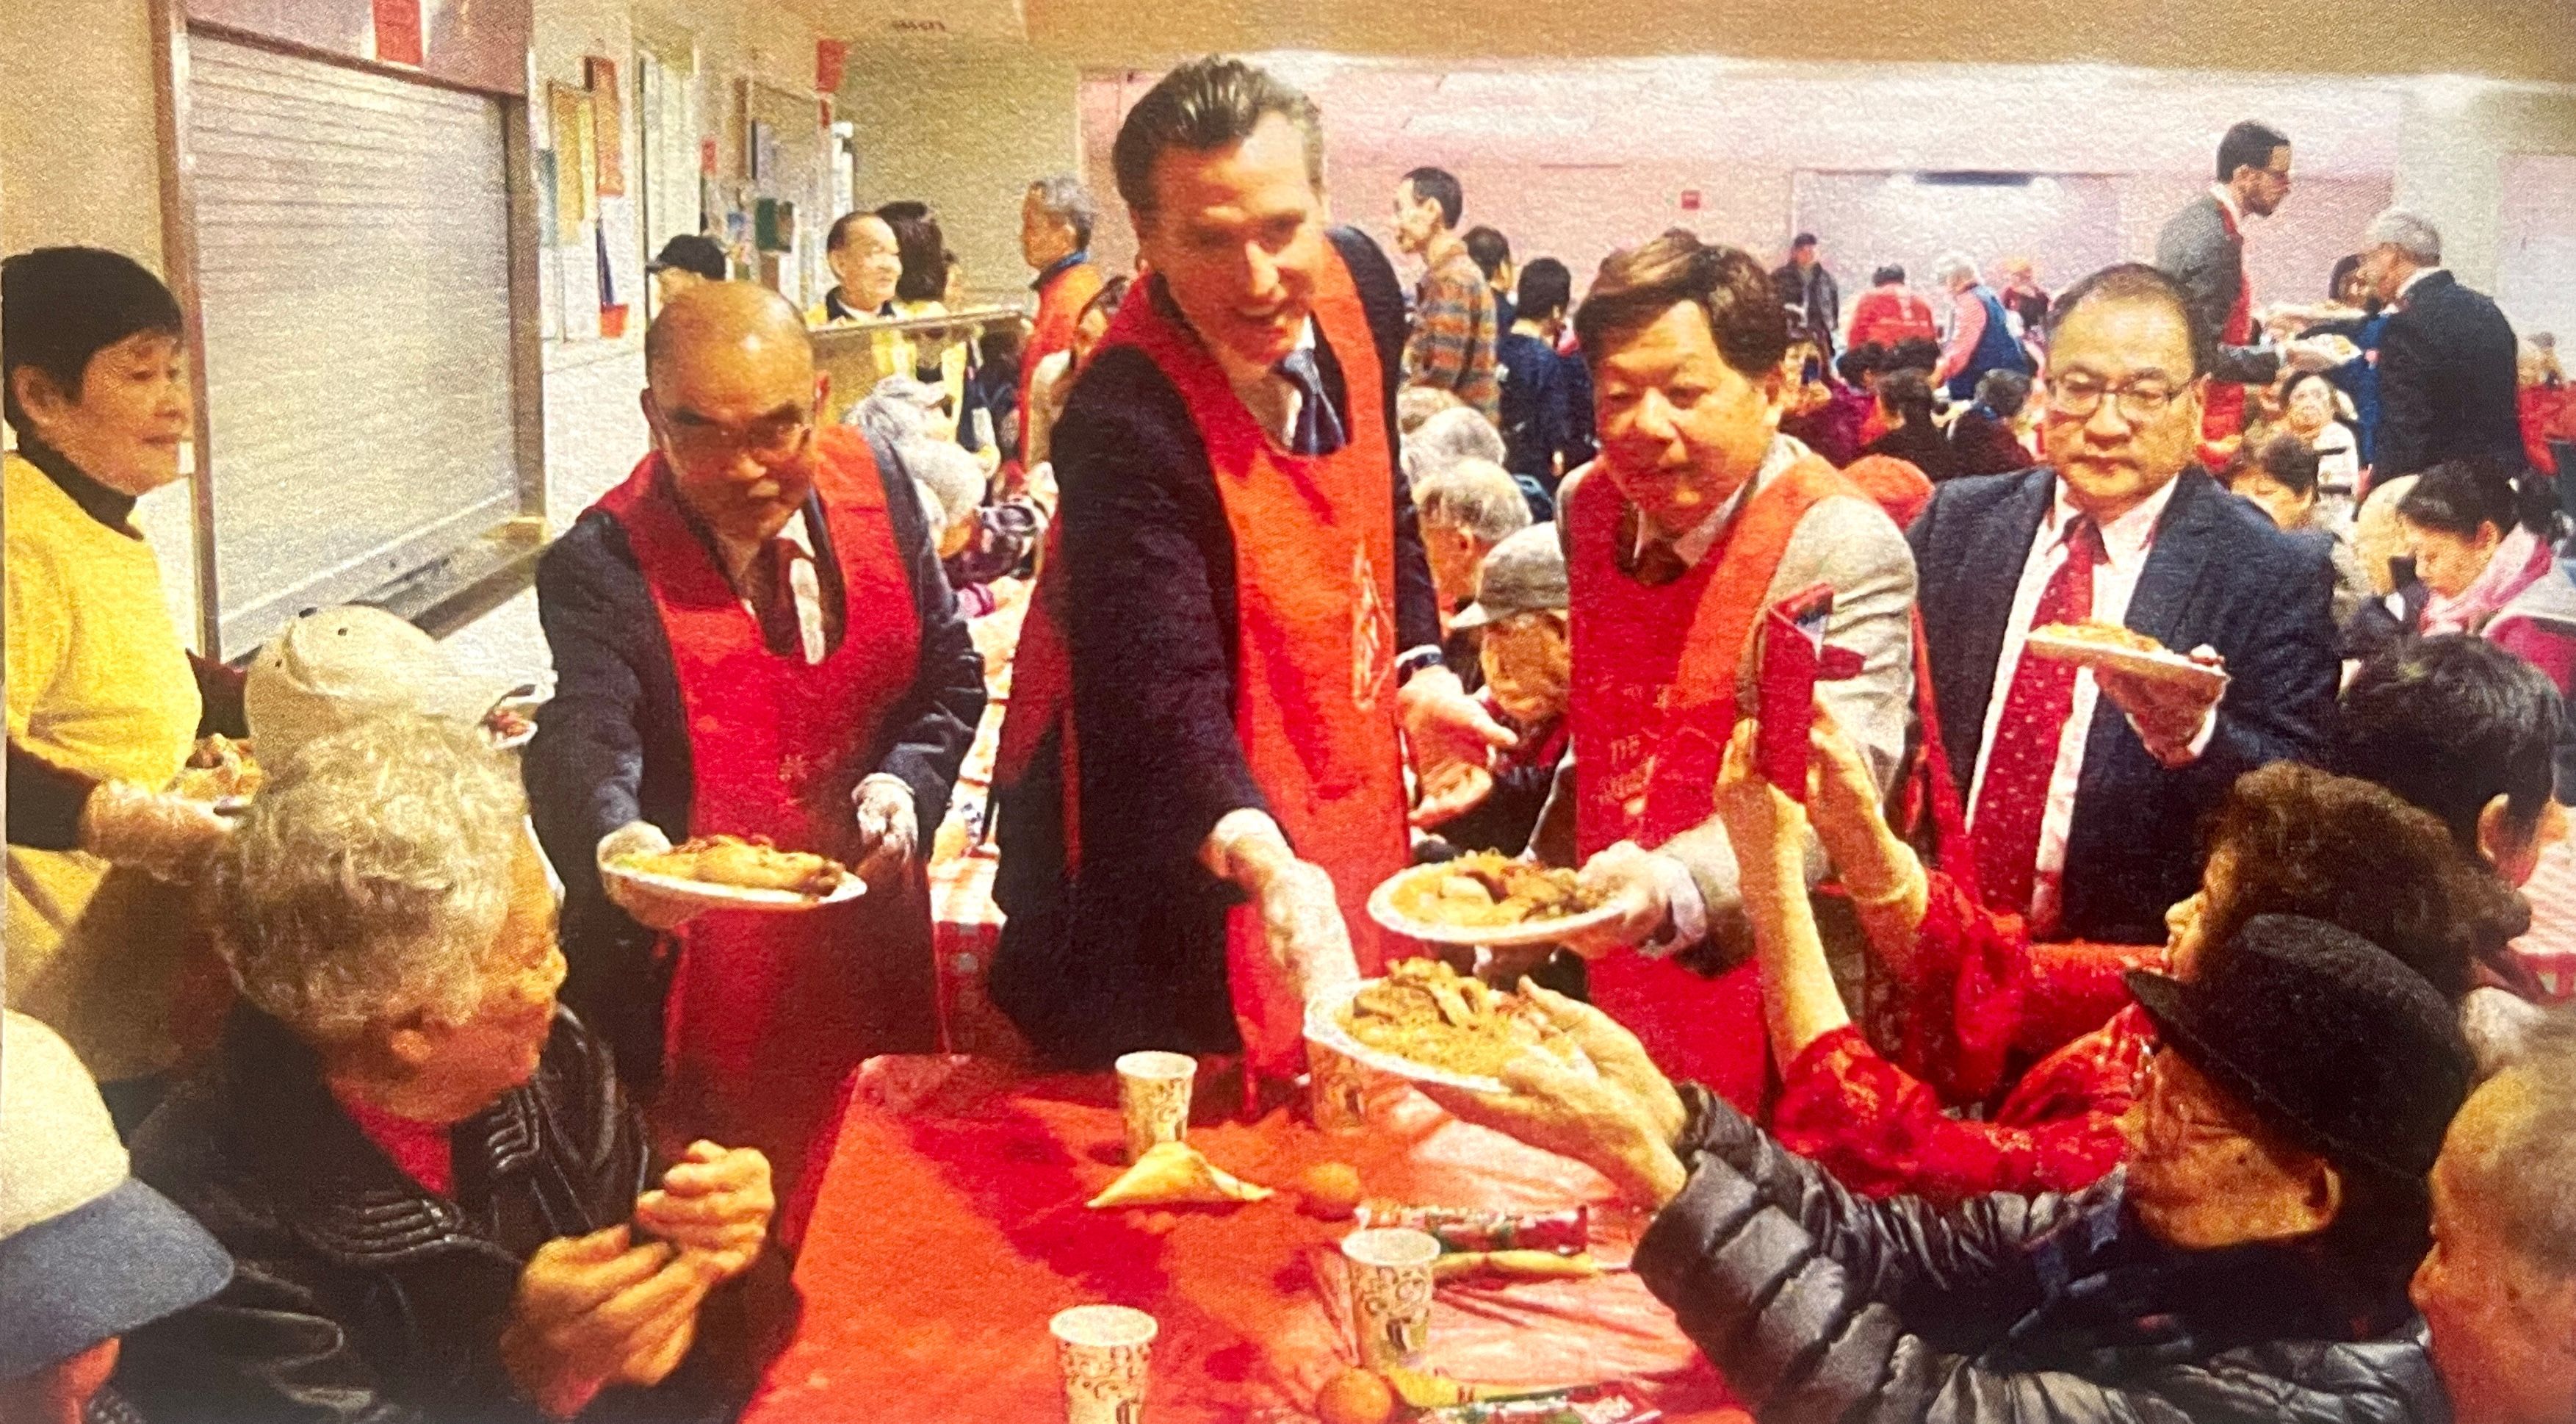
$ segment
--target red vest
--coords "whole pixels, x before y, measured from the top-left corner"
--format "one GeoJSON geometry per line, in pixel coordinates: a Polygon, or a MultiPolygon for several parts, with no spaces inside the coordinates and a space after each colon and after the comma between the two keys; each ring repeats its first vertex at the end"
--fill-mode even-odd
{"type": "MultiPolygon", "coordinates": [[[[2205,390],[2203,441],[2212,444],[2242,432],[2247,397],[2244,385],[2212,381],[2205,390]]],[[[2244,273],[2240,254],[2237,293],[2219,338],[2222,345],[2243,346],[2252,338],[2250,281],[2244,273]]],[[[2240,236],[2241,228],[2224,203],[2219,204],[2222,220],[2231,236],[2240,236]]]]}
{"type": "MultiPolygon", "coordinates": [[[[1407,808],[1394,678],[1394,521],[1381,370],[1359,293],[1336,253],[1320,276],[1313,318],[1345,374],[1347,444],[1333,455],[1311,459],[1280,450],[1252,416],[1205,345],[1148,296],[1125,303],[1103,345],[1130,345],[1149,358],[1184,399],[1207,453],[1234,542],[1236,615],[1236,727],[1250,771],[1297,854],[1332,874],[1362,974],[1378,973],[1387,948],[1364,906],[1372,889],[1409,863],[1407,808]]],[[[1070,662],[1062,637],[1060,560],[1046,558],[1015,662],[1014,693],[997,762],[996,784],[1011,784],[1049,728],[1060,732],[1069,865],[1078,864],[1077,754],[1069,712],[1070,662]]],[[[1303,1007],[1270,959],[1257,906],[1242,905],[1228,917],[1228,978],[1248,1062],[1258,1075],[1289,1076],[1300,1070],[1303,1007]]]]}
{"type": "Polygon", "coordinates": [[[1069,348],[1081,313],[1105,286],[1098,268],[1087,260],[1055,273],[1040,286],[1038,306],[1021,360],[1017,405],[1025,431],[1038,365],[1048,357],[1069,348]]]}
{"type": "MultiPolygon", "coordinates": [[[[815,484],[843,591],[844,633],[819,665],[775,653],[679,503],[658,455],[648,457],[598,504],[624,527],[670,645],[692,758],[691,835],[734,833],[854,861],[859,851],[850,793],[884,756],[888,719],[914,685],[921,632],[882,484],[864,438],[846,428],[826,427],[817,433],[815,484]]],[[[666,1012],[667,1104],[682,1129],[732,1145],[761,1146],[784,1177],[801,1165],[811,1135],[828,1121],[844,1078],[867,1055],[936,1046],[935,969],[930,957],[926,899],[914,886],[873,884],[859,901],[795,915],[709,912],[678,930],[679,960],[666,1012]]],[[[926,841],[945,807],[917,807],[926,841]]]]}
{"type": "MultiPolygon", "coordinates": [[[[1737,714],[1736,693],[1744,652],[1787,543],[1807,511],[1825,497],[1856,493],[1824,460],[1810,456],[1757,490],[1719,545],[1681,578],[1649,588],[1619,568],[1624,500],[1605,470],[1583,480],[1565,511],[1570,547],[1571,712],[1578,778],[1577,841],[1583,859],[1625,839],[1650,850],[1713,816],[1713,788],[1737,714]]],[[[1667,1074],[1700,1081],[1751,1114],[1762,1111],[1771,1079],[1758,966],[1749,960],[1711,980],[1666,959],[1620,952],[1589,966],[1592,1001],[1632,1030],[1667,1074]]]]}

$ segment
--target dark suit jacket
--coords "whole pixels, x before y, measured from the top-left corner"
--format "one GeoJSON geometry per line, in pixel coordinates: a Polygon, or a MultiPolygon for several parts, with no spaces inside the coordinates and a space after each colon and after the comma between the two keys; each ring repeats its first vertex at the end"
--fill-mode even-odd
{"type": "MultiPolygon", "coordinates": [[[[596,508],[585,512],[540,560],[536,579],[539,613],[557,672],[557,694],[539,711],[537,731],[522,759],[537,836],[566,888],[560,934],[570,969],[562,997],[616,1050],[621,1077],[640,1086],[658,1082],[669,965],[655,958],[656,935],[610,904],[599,884],[593,852],[602,835],[641,817],[678,841],[687,837],[693,799],[692,757],[669,640],[622,524],[596,508]]],[[[899,777],[911,788],[924,847],[944,817],[955,778],[984,710],[983,663],[946,579],[913,482],[888,448],[871,441],[896,541],[905,561],[921,640],[910,694],[887,716],[875,770],[899,777]]],[[[808,507],[808,526],[830,598],[840,587],[819,495],[808,507]]],[[[865,635],[867,619],[852,609],[848,634],[865,635]]]]}
{"type": "Polygon", "coordinates": [[[2518,408],[2517,341],[2511,325],[2491,299],[2459,284],[2449,272],[2436,270],[2418,280],[2384,328],[2378,365],[2379,415],[2374,452],[2374,482],[2421,471],[2446,459],[2485,457],[2511,471],[2525,463],[2518,408]]]}
{"type": "MultiPolygon", "coordinates": [[[[990,981],[992,998],[1050,1060],[1095,1067],[1136,1048],[1228,1053],[1240,1047],[1226,980],[1226,915],[1240,894],[1197,862],[1197,850],[1220,817],[1240,807],[1268,808],[1243,752],[1234,721],[1237,619],[1234,539],[1199,430],[1180,393],[1140,349],[1116,346],[1100,353],[1075,386],[1053,436],[1067,596],[1064,606],[1079,773],[1080,868],[1068,874],[1060,748],[1050,732],[1022,783],[998,796],[996,899],[1007,916],[990,981]]],[[[1394,396],[1406,333],[1402,290],[1387,259],[1364,234],[1338,227],[1331,236],[1356,285],[1375,340],[1390,455],[1398,448],[1394,396]]],[[[1404,651],[1440,643],[1436,606],[1407,483],[1391,459],[1387,484],[1396,520],[1396,637],[1404,651]]],[[[1315,351],[1327,398],[1348,410],[1342,359],[1320,338],[1315,351]]],[[[1158,282],[1145,283],[1131,300],[1167,301],[1158,282]]]]}
{"type": "Polygon", "coordinates": [[[2252,385],[2266,384],[2276,378],[2281,367],[2277,354],[2250,346],[2227,346],[2221,338],[2244,281],[2241,236],[2231,231],[2216,196],[2205,194],[2171,217],[2159,235],[2154,265],[2184,286],[2192,307],[2202,367],[2216,381],[2252,385]]]}
{"type": "MultiPolygon", "coordinates": [[[[2162,942],[2165,908],[2191,893],[2197,881],[2199,823],[2241,773],[2274,760],[2312,760],[2326,742],[2339,672],[2329,603],[2335,575],[2326,549],[2281,531],[2249,503],[2229,497],[2205,472],[2190,467],[2179,478],[2125,617],[2127,626],[2181,652],[2207,643],[2225,658],[2231,679],[2206,753],[2190,766],[2171,770],[2156,761],[2109,698],[2098,699],[2086,747],[2065,866],[2062,929],[2071,936],[2138,943],[2162,942]]],[[[1918,565],[1922,611],[1943,738],[1963,795],[1970,790],[2013,598],[2034,537],[2055,493],[2055,473],[2043,467],[2020,473],[1958,479],[1942,485],[1908,534],[1918,565]]]]}

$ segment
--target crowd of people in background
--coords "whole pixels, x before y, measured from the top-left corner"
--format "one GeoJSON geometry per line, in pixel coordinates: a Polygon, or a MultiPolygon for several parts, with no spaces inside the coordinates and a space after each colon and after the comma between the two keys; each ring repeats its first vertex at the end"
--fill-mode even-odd
{"type": "Polygon", "coordinates": [[[2572,947],[2519,894],[2565,834],[2576,783],[2576,583],[2563,562],[2576,408],[2553,348],[2444,269],[2442,233],[2403,209],[2373,219],[2314,304],[2251,291],[2244,230],[2291,200],[2291,141],[2240,123],[2153,254],[2048,288],[2028,257],[1878,265],[1847,311],[1818,233],[1795,233],[1780,264],[1684,230],[1632,235],[1587,282],[1482,222],[1455,173],[1417,166],[1390,195],[1395,254],[1325,216],[1314,104],[1256,65],[1213,58],[1174,69],[1125,118],[1111,165],[1141,251],[1128,275],[1093,260],[1101,201],[1070,175],[1032,181],[1019,211],[1035,312],[1022,329],[948,330],[966,281],[936,212],[894,200],[829,225],[830,290],[803,314],[688,235],[658,253],[636,467],[545,552],[536,592],[558,682],[516,764],[451,715],[463,677],[397,619],[309,614],[239,673],[181,650],[132,504],[178,475],[186,322],[158,279],[113,253],[48,248],[6,262],[9,987],[0,1171],[0,1415],[11,1419],[718,1418],[744,1397],[807,1168],[860,1061],[940,1046],[925,867],[988,695],[971,627],[1015,580],[1030,589],[995,766],[1003,934],[989,993],[1044,1064],[1093,1069],[1138,1048],[1240,1057],[1248,1104],[1301,1071],[1304,1005],[1407,954],[1362,902],[1404,867],[1484,850],[1566,867],[1610,919],[1536,951],[1464,965],[1526,992],[1598,1071],[1519,1064],[1502,1095],[1432,1090],[1453,1113],[1587,1163],[1653,1215],[1633,1267],[1760,1418],[2563,1422],[2576,1403],[2576,1031],[2527,960],[2572,947]],[[796,917],[728,913],[608,869],[714,830],[823,853],[865,874],[865,898],[796,917]],[[171,789],[201,732],[253,738],[268,779],[238,816],[171,789]],[[811,331],[862,323],[881,381],[828,423],[811,331]],[[2125,661],[2052,650],[2101,624],[2125,630],[2125,661]],[[1784,717],[1806,749],[1783,770],[1762,734],[1784,717]]]}

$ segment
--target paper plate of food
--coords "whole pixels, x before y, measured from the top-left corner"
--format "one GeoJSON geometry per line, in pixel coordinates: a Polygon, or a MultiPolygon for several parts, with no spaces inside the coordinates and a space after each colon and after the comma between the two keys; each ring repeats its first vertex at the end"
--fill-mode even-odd
{"type": "Polygon", "coordinates": [[[865,881],[837,862],[818,854],[780,849],[764,839],[719,835],[691,839],[665,852],[628,855],[609,859],[602,873],[666,894],[696,900],[710,908],[767,912],[798,912],[857,899],[866,889],[865,881]]]}
{"type": "Polygon", "coordinates": [[[2152,638],[2118,625],[2089,620],[2076,623],[2053,623],[2031,631],[2026,642],[2031,651],[2043,657],[2172,682],[2225,686],[2227,673],[2170,650],[2152,638]]]}
{"type": "Polygon", "coordinates": [[[500,698],[480,717],[480,725],[496,750],[509,751],[523,747],[532,739],[536,729],[535,715],[546,699],[535,685],[523,685],[500,698]]]}
{"type": "Polygon", "coordinates": [[[264,783],[265,773],[252,755],[252,744],[246,739],[234,739],[218,733],[199,739],[170,788],[172,793],[188,800],[209,803],[216,813],[228,816],[240,814],[264,783]]]}
{"type": "Polygon", "coordinates": [[[1528,998],[1459,975],[1438,960],[1416,959],[1395,963],[1382,978],[1357,982],[1318,997],[1307,1004],[1304,1037],[1365,1066],[1403,1079],[1494,1093],[1506,1091],[1499,1075],[1504,1065],[1534,1047],[1572,1066],[1590,1069],[1590,1060],[1528,998]]]}
{"type": "Polygon", "coordinates": [[[1461,946],[1511,947],[1552,943],[1566,935],[1614,920],[1622,911],[1618,905],[1596,905],[1579,889],[1573,870],[1541,866],[1492,852],[1478,852],[1448,861],[1409,868],[1377,886],[1367,903],[1370,916],[1382,927],[1427,943],[1461,946]]]}

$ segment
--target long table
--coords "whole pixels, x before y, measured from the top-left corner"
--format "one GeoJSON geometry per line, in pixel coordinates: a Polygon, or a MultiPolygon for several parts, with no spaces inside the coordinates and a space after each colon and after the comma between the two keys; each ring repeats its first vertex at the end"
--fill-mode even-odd
{"type": "MultiPolygon", "coordinates": [[[[1357,1167],[1369,1196],[1400,1201],[1533,1210],[1596,1202],[1600,1256],[1619,1265],[1643,1222],[1610,1204],[1608,1185],[1589,1169],[1455,1120],[1399,1084],[1382,1090],[1361,1133],[1324,1135],[1284,1107],[1247,1122],[1221,1116],[1241,1099],[1230,1081],[1202,1078],[1189,1140],[1223,1169],[1282,1190],[1269,1201],[1223,1208],[1091,1211],[1082,1204],[1122,1171],[1114,1082],[1106,1075],[1028,1077],[995,1060],[953,1056],[873,1059],[857,1073],[796,1268],[803,1314],[745,1418],[757,1424],[845,1420],[1041,1421],[1061,1417],[1061,1390],[1046,1321],[1058,1309],[1094,1301],[1137,1306],[1158,1318],[1148,1418],[1156,1424],[1278,1424],[1307,1420],[1318,1389],[1353,1361],[1336,1241],[1353,1226],[1302,1214],[1293,1184],[1309,1165],[1335,1159],[1357,1167]]],[[[1463,1381],[1544,1385],[1634,1380],[1679,1424],[1750,1424],[1713,1372],[1635,1277],[1622,1271],[1590,1279],[1441,1288],[1424,1365],[1463,1381]]]]}

